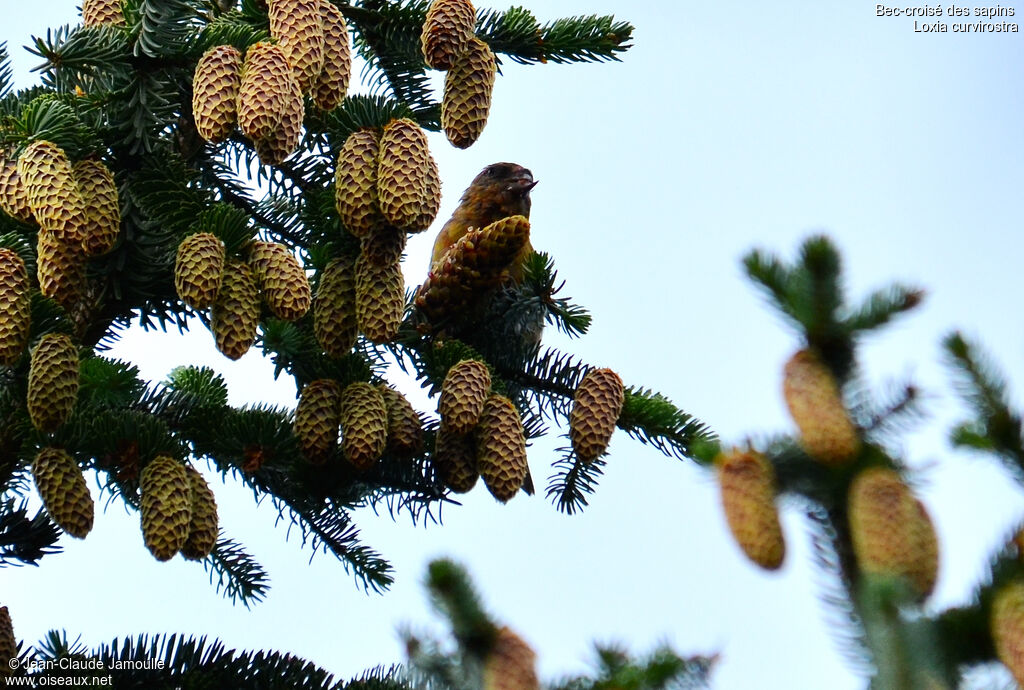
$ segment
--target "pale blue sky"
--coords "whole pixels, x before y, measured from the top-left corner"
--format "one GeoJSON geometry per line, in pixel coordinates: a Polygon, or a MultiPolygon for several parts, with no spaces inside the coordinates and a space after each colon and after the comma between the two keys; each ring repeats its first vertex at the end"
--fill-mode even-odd
{"type": "MultiPolygon", "coordinates": [[[[875,383],[912,373],[933,398],[931,422],[905,444],[912,465],[925,467],[920,490],[938,526],[944,552],[935,606],[960,603],[980,573],[982,559],[1024,511],[1023,495],[988,461],[950,454],[944,432],[960,415],[939,360],[939,339],[954,326],[981,337],[1011,376],[1016,402],[1024,403],[1024,318],[1020,310],[1024,79],[1022,34],[914,34],[912,20],[874,17],[874,2],[551,2],[527,4],[542,18],[610,12],[636,25],[635,46],[621,64],[531,67],[508,64],[496,87],[492,117],[479,143],[464,152],[431,135],[444,184],[441,217],[446,218],[468,180],[487,163],[509,159],[530,167],[541,182],[534,193],[533,245],[552,254],[569,293],[596,315],[591,334],[574,344],[551,332],[548,341],[621,373],[626,382],[660,390],[729,440],[791,428],[781,399],[779,371],[798,343],[740,274],[739,258],[754,245],[790,256],[808,233],[826,230],[843,250],[849,287],[855,297],[895,279],[927,287],[930,296],[918,313],[866,342],[863,363],[875,383]]],[[[214,483],[224,528],[247,545],[271,573],[269,600],[249,611],[216,595],[199,566],[181,560],[158,564],[142,546],[136,515],[111,506],[84,542],[64,538],[65,553],[32,568],[0,570],[0,600],[11,607],[18,636],[37,641],[49,627],[81,632],[89,644],[139,632],[206,633],[236,648],[273,648],[296,653],[346,677],[371,666],[401,659],[396,626],[431,624],[421,580],[429,558],[448,555],[467,564],[492,611],[536,647],[544,677],[584,669],[592,639],[626,641],[638,652],[666,640],[682,651],[722,653],[715,688],[860,688],[830,638],[801,516],[792,507],[783,518],[790,553],[781,572],[766,576],[747,563],[728,537],[712,477],[692,464],[668,459],[618,433],[601,487],[582,516],[564,517],[540,496],[499,505],[480,487],[458,509],[445,508],[444,527],[416,528],[367,511],[357,517],[366,541],[394,563],[398,583],[384,596],[364,596],[337,562],[286,542],[269,505],[256,508],[245,490],[214,483]]],[[[275,382],[255,351],[233,364],[216,352],[209,334],[199,326],[190,337],[132,334],[117,352],[159,380],[176,364],[208,363],[229,378],[233,403],[261,399],[293,405],[291,381],[275,382]]],[[[78,21],[74,0],[50,0],[32,12],[8,8],[0,36],[11,44],[19,85],[28,85],[34,58],[17,48],[49,25],[78,21]]],[[[408,282],[422,281],[432,238],[429,232],[409,242],[408,282]]],[[[545,485],[558,437],[530,447],[532,472],[545,485]]]]}

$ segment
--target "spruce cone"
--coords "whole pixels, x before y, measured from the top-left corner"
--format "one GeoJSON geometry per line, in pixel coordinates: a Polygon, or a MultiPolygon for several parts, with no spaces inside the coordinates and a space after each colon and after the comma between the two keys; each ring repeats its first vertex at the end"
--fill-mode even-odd
{"type": "Polygon", "coordinates": [[[86,207],[86,215],[88,222],[82,244],[83,252],[88,256],[96,256],[104,254],[112,249],[117,239],[120,228],[121,216],[118,189],[112,173],[106,165],[97,160],[83,160],[73,166],[74,175],[86,207]]]}
{"type": "Polygon", "coordinates": [[[436,435],[433,463],[438,476],[447,488],[458,493],[468,493],[476,483],[479,473],[477,469],[475,441],[472,434],[458,435],[439,430],[436,435]]]}
{"type": "Polygon", "coordinates": [[[184,465],[172,458],[165,456],[157,456],[143,470],[140,477],[141,499],[141,526],[146,546],[158,561],[168,561],[182,549],[188,537],[191,521],[192,487],[184,465]]]}
{"type": "Polygon", "coordinates": [[[426,64],[433,69],[442,70],[449,70],[456,59],[465,49],[470,39],[474,36],[475,24],[475,10],[470,0],[434,0],[427,12],[421,35],[421,47],[426,64]]]}
{"type": "Polygon", "coordinates": [[[1008,668],[1019,685],[1024,685],[1024,582],[1016,580],[1000,588],[993,599],[990,615],[990,624],[991,634],[999,660],[1008,668]]]}
{"type": "Polygon", "coordinates": [[[329,379],[320,379],[309,382],[302,390],[295,414],[294,430],[300,449],[307,459],[316,464],[321,464],[326,461],[337,444],[341,409],[341,388],[336,381],[329,379]]]}
{"type": "Polygon", "coordinates": [[[936,531],[932,520],[925,507],[920,500],[915,500],[918,518],[909,524],[912,540],[915,545],[912,549],[919,555],[912,560],[912,566],[909,577],[923,597],[928,597],[932,592],[937,581],[939,564],[939,546],[936,531]]]}
{"type": "Polygon", "coordinates": [[[109,25],[122,26],[126,24],[121,7],[121,0],[83,0],[82,6],[83,26],[89,27],[103,25],[109,25]]]}
{"type": "Polygon", "coordinates": [[[422,217],[435,205],[429,189],[430,165],[431,157],[425,132],[413,121],[405,118],[392,120],[385,128],[380,140],[380,151],[377,184],[379,207],[385,219],[390,223],[404,230],[422,225],[422,217]]]}
{"type": "Polygon", "coordinates": [[[298,147],[302,137],[302,129],[304,113],[304,102],[301,90],[293,79],[289,84],[289,91],[285,100],[285,105],[280,124],[271,137],[254,141],[255,149],[261,162],[266,165],[278,165],[288,158],[298,147]]]}
{"type": "Polygon", "coordinates": [[[182,556],[188,560],[202,560],[211,554],[217,542],[218,532],[218,517],[215,497],[207,482],[197,470],[190,466],[184,466],[189,480],[191,513],[187,539],[181,549],[182,556]]]}
{"type": "Polygon", "coordinates": [[[339,358],[348,354],[355,345],[358,333],[358,327],[356,319],[356,299],[354,259],[350,257],[340,257],[329,262],[322,273],[313,305],[314,317],[314,332],[318,343],[329,356],[339,358]]]}
{"type": "Polygon", "coordinates": [[[212,305],[216,299],[220,289],[225,261],[225,249],[221,240],[211,233],[201,232],[186,237],[178,246],[175,268],[175,286],[178,296],[187,304],[196,309],[204,309],[212,305]]]}
{"type": "Polygon", "coordinates": [[[323,68],[313,88],[313,99],[318,108],[327,111],[332,110],[342,103],[347,93],[351,74],[351,55],[350,38],[343,14],[337,7],[327,0],[320,0],[325,44],[325,56],[323,68]]]}
{"type": "Polygon", "coordinates": [[[784,370],[784,396],[791,415],[800,431],[800,441],[807,453],[824,464],[831,466],[841,465],[851,460],[860,450],[860,443],[856,430],[845,409],[837,383],[825,363],[812,350],[800,350],[788,361],[784,370]]]}
{"type": "Polygon", "coordinates": [[[346,140],[339,153],[335,173],[335,202],[342,223],[349,232],[359,238],[365,237],[372,229],[384,222],[379,209],[377,195],[379,144],[377,135],[371,130],[362,129],[352,133],[346,140]]]}
{"type": "Polygon", "coordinates": [[[426,182],[426,195],[427,203],[422,207],[419,215],[412,224],[404,229],[410,233],[416,233],[428,229],[434,221],[440,208],[441,200],[441,185],[438,167],[434,158],[429,157],[426,182]]]}
{"type": "Polygon", "coordinates": [[[387,411],[387,450],[399,457],[410,457],[419,453],[423,445],[423,431],[420,419],[412,405],[402,393],[388,386],[382,384],[377,387],[383,397],[387,411]]]}
{"type": "Polygon", "coordinates": [[[20,358],[26,346],[29,335],[31,310],[30,284],[27,269],[23,260],[12,250],[0,247],[0,365],[11,366],[20,358]]]}
{"type": "Polygon", "coordinates": [[[277,318],[288,321],[294,321],[305,315],[311,304],[311,289],[305,271],[296,258],[284,245],[270,242],[254,242],[250,254],[250,265],[262,292],[263,299],[271,311],[277,318]]]}
{"type": "Polygon", "coordinates": [[[17,161],[4,159],[0,168],[0,208],[9,216],[25,222],[33,220],[34,218],[28,199],[27,191],[18,171],[17,161]]]}
{"type": "Polygon", "coordinates": [[[590,369],[580,383],[575,393],[570,418],[570,436],[573,447],[581,461],[589,463],[604,453],[613,433],[624,402],[624,387],[621,379],[613,370],[606,369],[590,369]]]}
{"type": "Polygon", "coordinates": [[[47,511],[57,525],[68,534],[76,538],[83,539],[92,529],[94,518],[94,503],[82,471],[76,461],[66,451],[56,448],[43,448],[37,455],[32,465],[32,474],[38,492],[47,511]]]}
{"type": "Polygon", "coordinates": [[[77,349],[67,335],[52,333],[43,336],[32,352],[28,383],[27,406],[34,427],[43,432],[53,432],[65,423],[71,415],[76,404],[79,385],[79,359],[77,349]]]}
{"type": "Polygon", "coordinates": [[[446,76],[441,107],[441,123],[450,142],[458,148],[466,149],[478,139],[486,124],[491,103],[497,68],[494,54],[486,43],[475,37],[469,40],[463,53],[457,58],[446,76]]]}
{"type": "Polygon", "coordinates": [[[207,50],[199,60],[194,75],[192,108],[196,129],[201,137],[207,141],[218,142],[226,140],[233,131],[238,119],[238,100],[242,78],[242,55],[236,48],[230,45],[220,45],[207,50]]]}
{"type": "Polygon", "coordinates": [[[14,632],[11,618],[7,607],[3,605],[0,609],[0,678],[4,678],[13,677],[15,672],[10,661],[17,658],[17,644],[14,632]]]}
{"type": "Polygon", "coordinates": [[[481,414],[476,432],[477,448],[477,466],[487,488],[495,498],[504,503],[513,498],[523,485],[528,472],[525,438],[519,412],[508,398],[492,394],[487,400],[481,414]]]}
{"type": "Polygon", "coordinates": [[[86,269],[79,244],[71,244],[59,239],[53,234],[45,230],[40,230],[37,239],[37,255],[36,266],[40,292],[45,296],[53,299],[68,311],[81,301],[86,291],[86,269]]]}
{"type": "Polygon", "coordinates": [[[39,140],[28,145],[18,160],[18,173],[25,187],[29,204],[36,220],[42,228],[62,241],[77,244],[83,240],[88,222],[85,203],[74,177],[72,166],[64,151],[51,142],[39,140]]]}
{"type": "Polygon", "coordinates": [[[271,138],[280,126],[288,105],[289,99],[293,93],[295,79],[290,65],[282,47],[265,42],[259,42],[249,47],[244,63],[239,91],[237,113],[239,127],[245,135],[254,141],[271,138]]]}
{"type": "Polygon", "coordinates": [[[732,450],[719,456],[716,462],[722,502],[727,521],[733,537],[750,560],[766,570],[774,570],[780,567],[785,555],[785,544],[775,500],[775,476],[773,468],[761,454],[751,451],[732,450]]]}
{"type": "Polygon", "coordinates": [[[485,663],[483,674],[483,690],[539,690],[540,685],[535,666],[535,654],[528,644],[506,626],[498,630],[494,645],[485,663]]]}
{"type": "Polygon", "coordinates": [[[356,264],[356,313],[360,331],[372,342],[380,344],[392,341],[397,334],[401,324],[405,306],[404,277],[399,263],[378,267],[361,255],[356,264]]]}
{"type": "Polygon", "coordinates": [[[378,266],[385,266],[400,263],[406,244],[407,237],[405,231],[383,223],[374,228],[361,239],[361,252],[365,259],[378,266]]]}
{"type": "Polygon", "coordinates": [[[367,470],[383,455],[387,441],[387,408],[383,397],[379,390],[369,383],[355,382],[346,387],[342,395],[341,411],[342,443],[345,455],[349,462],[359,470],[367,470]]]}
{"type": "Polygon", "coordinates": [[[229,261],[224,268],[220,289],[211,310],[211,326],[218,350],[231,359],[236,360],[246,353],[255,340],[259,319],[259,293],[255,278],[247,265],[239,262],[229,261]]]}
{"type": "Polygon", "coordinates": [[[476,428],[490,392],[491,382],[490,372],[486,364],[480,361],[467,359],[459,362],[449,369],[442,384],[438,407],[441,423],[440,428],[445,432],[456,435],[464,435],[476,428]]]}
{"type": "Polygon", "coordinates": [[[320,0],[270,0],[268,14],[271,34],[278,42],[294,71],[295,78],[302,92],[308,92],[312,85],[316,82],[324,67],[325,39],[320,0]]]}

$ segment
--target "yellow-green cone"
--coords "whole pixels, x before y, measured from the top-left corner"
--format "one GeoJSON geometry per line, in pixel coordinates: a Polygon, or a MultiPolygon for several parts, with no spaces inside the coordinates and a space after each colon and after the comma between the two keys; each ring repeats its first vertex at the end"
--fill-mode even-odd
{"type": "Polygon", "coordinates": [[[423,445],[423,431],[420,419],[412,405],[402,393],[388,386],[382,384],[377,387],[384,399],[387,412],[387,450],[397,456],[402,457],[409,457],[419,453],[423,445]]]}
{"type": "Polygon", "coordinates": [[[422,224],[422,217],[435,204],[429,190],[430,162],[431,158],[426,135],[420,126],[410,119],[394,119],[385,127],[380,140],[380,150],[377,183],[377,192],[380,211],[388,222],[401,229],[417,227],[422,224]]]}
{"type": "Polygon", "coordinates": [[[72,310],[81,300],[86,290],[86,276],[84,259],[81,254],[81,246],[77,243],[72,244],[57,238],[53,233],[40,229],[37,239],[37,257],[36,261],[37,277],[41,293],[45,296],[53,299],[67,310],[72,310]]]}
{"type": "Polygon", "coordinates": [[[449,369],[442,384],[438,405],[438,410],[441,420],[440,428],[445,432],[456,435],[465,435],[476,427],[490,392],[491,378],[488,367],[482,362],[475,360],[462,360],[449,369]]]}
{"type": "Polygon", "coordinates": [[[498,630],[496,640],[485,662],[483,673],[483,690],[539,690],[540,684],[536,670],[536,656],[532,648],[508,627],[503,627],[498,630]]]}
{"type": "Polygon", "coordinates": [[[306,273],[296,257],[282,244],[258,241],[253,243],[250,253],[249,262],[262,293],[263,299],[270,310],[277,318],[288,321],[294,321],[305,315],[311,305],[311,290],[306,273]]]}
{"type": "Polygon", "coordinates": [[[993,599],[990,615],[990,629],[996,652],[998,658],[1009,670],[1018,684],[1024,686],[1024,582],[1017,580],[1001,587],[993,599]]]}
{"type": "Polygon", "coordinates": [[[94,503],[81,469],[72,457],[63,450],[55,448],[43,448],[36,456],[32,465],[32,475],[38,492],[48,513],[57,525],[69,535],[81,539],[91,531],[94,519],[94,503]]]}
{"type": "Polygon", "coordinates": [[[356,264],[356,314],[360,331],[372,342],[380,344],[392,341],[396,336],[401,324],[405,306],[404,277],[399,263],[382,266],[375,265],[361,255],[356,264]]]}
{"type": "Polygon", "coordinates": [[[485,403],[476,431],[477,451],[476,455],[478,471],[488,489],[495,498],[504,503],[513,498],[521,488],[528,473],[527,455],[524,432],[518,410],[509,399],[498,395],[491,395],[485,403]]]}
{"type": "Polygon", "coordinates": [[[296,80],[303,92],[307,92],[319,77],[324,66],[325,39],[320,0],[270,0],[268,10],[269,26],[272,37],[277,40],[293,69],[296,80]]]}
{"type": "Polygon", "coordinates": [[[46,230],[62,241],[78,244],[84,239],[87,224],[86,205],[75,179],[72,166],[64,151],[50,141],[34,141],[26,147],[18,161],[18,173],[25,187],[28,201],[37,222],[46,230]]]}
{"type": "Polygon", "coordinates": [[[30,221],[34,219],[31,207],[28,200],[27,191],[18,172],[17,161],[0,157],[0,203],[0,207],[7,215],[22,221],[30,221]]]}
{"type": "Polygon", "coordinates": [[[577,456],[584,462],[590,462],[604,453],[613,433],[624,402],[624,388],[621,378],[611,369],[590,369],[580,383],[575,393],[570,418],[570,439],[577,456]]]}
{"type": "Polygon", "coordinates": [[[785,555],[785,544],[775,500],[775,475],[771,464],[759,453],[734,449],[719,456],[716,463],[722,503],[729,528],[735,540],[750,560],[764,569],[775,570],[781,566],[785,555]]]}
{"type": "Polygon", "coordinates": [[[256,151],[261,162],[266,165],[278,165],[290,156],[297,148],[302,138],[302,128],[304,113],[304,102],[302,93],[297,83],[293,80],[289,85],[289,90],[287,94],[280,124],[271,137],[254,141],[256,151]]]}
{"type": "Polygon", "coordinates": [[[255,278],[247,265],[239,262],[229,261],[224,268],[220,289],[211,310],[211,326],[218,350],[231,359],[236,360],[246,353],[255,340],[259,319],[259,293],[255,278]]]}
{"type": "Polygon", "coordinates": [[[187,465],[185,469],[189,480],[191,503],[191,514],[187,538],[181,549],[182,556],[189,560],[201,560],[210,555],[216,545],[218,534],[218,517],[215,497],[207,482],[197,470],[187,465]]]}
{"type": "Polygon", "coordinates": [[[855,428],[844,406],[838,386],[830,370],[817,354],[810,350],[800,350],[788,361],[784,369],[784,396],[791,415],[800,432],[800,442],[808,454],[826,465],[837,466],[849,461],[860,451],[860,442],[855,428]]]}
{"type": "Polygon", "coordinates": [[[384,222],[379,209],[377,193],[379,142],[377,135],[371,130],[363,129],[350,134],[339,151],[335,172],[335,204],[342,223],[349,232],[359,238],[365,237],[372,229],[384,222]]]}
{"type": "Polygon", "coordinates": [[[32,351],[27,394],[27,406],[34,428],[44,432],[53,432],[65,423],[74,410],[79,387],[79,359],[77,349],[68,335],[51,333],[43,336],[32,351]]]}
{"type": "Polygon", "coordinates": [[[933,522],[927,510],[920,500],[914,500],[917,508],[917,519],[912,521],[909,525],[914,545],[912,549],[916,556],[912,561],[909,577],[923,597],[929,596],[934,589],[938,577],[939,559],[939,547],[937,535],[933,522]]]}
{"type": "Polygon", "coordinates": [[[86,206],[86,213],[88,221],[82,243],[83,252],[88,256],[96,256],[104,254],[112,249],[117,239],[120,228],[121,216],[118,190],[113,175],[107,166],[100,161],[91,159],[78,162],[73,167],[74,176],[86,206]]]}
{"type": "Polygon", "coordinates": [[[486,124],[490,108],[497,69],[497,64],[494,54],[486,43],[475,37],[469,40],[464,51],[456,59],[446,76],[441,107],[441,123],[450,142],[458,148],[467,148],[479,138],[486,124]]]}
{"type": "Polygon", "coordinates": [[[238,119],[237,104],[242,78],[242,54],[232,45],[220,45],[207,50],[199,60],[194,74],[192,108],[196,129],[202,138],[211,142],[218,142],[226,140],[234,129],[238,119]]]}
{"type": "Polygon", "coordinates": [[[10,615],[7,607],[3,605],[0,609],[0,678],[14,677],[14,669],[11,660],[17,659],[17,644],[10,615]]]}
{"type": "Polygon", "coordinates": [[[158,456],[146,465],[140,476],[141,500],[141,526],[146,546],[158,561],[168,561],[181,550],[188,538],[192,511],[191,484],[183,463],[166,456],[158,456]]]}
{"type": "Polygon", "coordinates": [[[329,379],[320,379],[309,382],[302,390],[296,410],[293,430],[301,451],[310,462],[321,464],[326,461],[337,445],[341,410],[341,388],[336,381],[329,379]]]}
{"type": "Polygon", "coordinates": [[[313,305],[314,315],[314,333],[320,347],[331,357],[340,358],[349,353],[355,345],[358,333],[356,314],[355,261],[350,257],[340,257],[329,262],[322,273],[313,305]]]}
{"type": "Polygon", "coordinates": [[[178,246],[175,268],[175,285],[178,296],[187,304],[196,309],[205,309],[213,304],[220,289],[225,261],[225,249],[221,240],[211,233],[200,232],[186,237],[178,246]]]}
{"type": "Polygon", "coordinates": [[[435,441],[435,447],[432,461],[438,477],[447,488],[458,493],[465,493],[471,490],[477,481],[479,474],[476,461],[476,445],[472,434],[458,435],[438,430],[435,441]]]}
{"type": "Polygon", "coordinates": [[[13,365],[21,356],[26,346],[30,328],[31,302],[29,277],[24,261],[12,250],[0,247],[0,365],[7,366],[13,365]]]}
{"type": "Polygon", "coordinates": [[[426,203],[421,207],[419,216],[404,230],[410,233],[416,233],[428,229],[434,221],[440,208],[441,198],[441,185],[438,167],[432,155],[428,162],[426,185],[426,203]]]}
{"type": "Polygon", "coordinates": [[[314,86],[312,93],[315,104],[322,110],[332,110],[342,103],[347,92],[351,75],[351,53],[350,38],[344,17],[340,10],[328,0],[320,0],[325,44],[323,68],[314,86]]]}
{"type": "Polygon", "coordinates": [[[446,70],[451,68],[455,60],[465,49],[468,42],[474,35],[476,17],[474,8],[470,0],[434,0],[427,13],[421,34],[421,48],[426,64],[433,69],[446,70]]]}
{"type": "Polygon", "coordinates": [[[121,0],[83,0],[82,9],[83,25],[89,27],[103,25],[113,25],[120,26],[124,25],[125,21],[121,7],[121,0]]]}
{"type": "Polygon", "coordinates": [[[374,264],[379,266],[383,266],[400,263],[406,244],[407,237],[405,231],[386,224],[382,224],[373,229],[361,239],[361,252],[363,257],[374,264]]]}
{"type": "Polygon", "coordinates": [[[355,382],[346,387],[342,394],[341,412],[342,444],[346,459],[359,470],[369,469],[383,455],[387,441],[387,411],[385,401],[379,390],[369,383],[355,382]]]}
{"type": "Polygon", "coordinates": [[[289,99],[294,92],[295,80],[292,70],[282,47],[265,42],[261,42],[251,45],[246,54],[239,91],[237,110],[239,127],[245,135],[254,141],[271,138],[277,130],[289,105],[289,99]]]}

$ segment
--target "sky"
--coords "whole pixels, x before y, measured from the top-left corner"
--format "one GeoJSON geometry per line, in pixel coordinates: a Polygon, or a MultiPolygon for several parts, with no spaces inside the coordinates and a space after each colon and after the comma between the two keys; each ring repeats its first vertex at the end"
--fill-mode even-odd
{"type": "MultiPolygon", "coordinates": [[[[930,417],[901,447],[938,530],[942,550],[939,582],[930,606],[939,609],[966,601],[988,554],[1024,514],[1022,492],[987,458],[951,452],[946,431],[966,414],[955,399],[940,353],[940,339],[955,327],[979,339],[1007,373],[1014,402],[1024,406],[1024,320],[1016,299],[1024,287],[1021,232],[1024,147],[1024,41],[1019,34],[915,33],[913,18],[875,16],[875,2],[640,2],[523,1],[542,21],[583,14],[612,14],[635,24],[634,46],[618,64],[522,67],[505,61],[486,131],[473,147],[463,152],[430,135],[444,185],[439,227],[476,171],[505,159],[529,166],[538,180],[531,219],[533,245],[552,254],[568,295],[593,311],[594,325],[580,341],[547,332],[544,341],[619,372],[627,384],[658,389],[729,442],[792,429],[781,395],[781,367],[800,342],[742,275],[739,259],[755,246],[792,258],[806,236],[825,231],[842,250],[849,294],[855,299],[896,280],[928,289],[922,308],[864,342],[860,357],[868,379],[878,386],[911,375],[928,395],[930,417]]],[[[617,431],[601,486],[582,515],[564,516],[541,496],[520,496],[503,507],[478,486],[459,507],[445,507],[442,526],[417,526],[366,510],[355,515],[364,539],[393,563],[397,582],[385,596],[364,594],[338,562],[288,541],[270,505],[255,506],[247,491],[213,478],[223,528],[268,568],[273,586],[266,601],[248,610],[216,594],[198,564],[154,561],[142,544],[137,515],[110,504],[84,542],[63,537],[64,552],[34,567],[0,569],[0,601],[10,606],[18,637],[37,641],[50,628],[65,628],[91,645],[144,631],[216,635],[230,648],[289,650],[345,677],[402,659],[398,627],[437,629],[422,584],[428,560],[445,555],[466,564],[493,615],[519,632],[537,650],[542,678],[587,670],[592,641],[618,641],[641,653],[665,641],[681,652],[722,654],[712,679],[714,688],[862,688],[865,684],[846,662],[819,599],[822,577],[812,566],[807,528],[797,505],[783,505],[788,554],[782,570],[767,575],[746,561],[728,534],[713,477],[693,463],[670,459],[617,431]]],[[[233,405],[259,400],[293,406],[294,384],[272,378],[272,367],[254,350],[234,364],[216,352],[210,334],[199,324],[187,337],[131,331],[116,351],[157,381],[179,364],[209,365],[227,377],[233,405]]],[[[80,21],[73,0],[50,0],[31,11],[9,0],[0,39],[9,41],[19,87],[33,83],[35,58],[18,48],[51,26],[80,21]]],[[[405,270],[409,285],[423,281],[433,234],[429,231],[410,240],[405,270]]],[[[543,486],[558,436],[531,445],[529,463],[543,486]]],[[[433,412],[433,403],[405,384],[419,410],[433,412]]]]}

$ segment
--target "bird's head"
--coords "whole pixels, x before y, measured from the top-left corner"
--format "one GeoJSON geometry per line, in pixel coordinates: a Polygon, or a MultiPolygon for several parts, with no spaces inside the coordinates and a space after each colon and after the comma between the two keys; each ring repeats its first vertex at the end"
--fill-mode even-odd
{"type": "MultiPolygon", "coordinates": [[[[489,165],[478,174],[471,185],[470,190],[485,191],[494,198],[503,200],[501,205],[511,208],[520,207],[525,210],[524,215],[528,214],[530,202],[529,194],[537,183],[530,170],[518,164],[506,162],[500,162],[489,165]]],[[[523,210],[518,210],[517,213],[523,213],[523,210]]]]}

